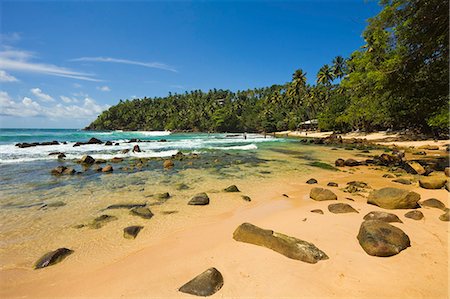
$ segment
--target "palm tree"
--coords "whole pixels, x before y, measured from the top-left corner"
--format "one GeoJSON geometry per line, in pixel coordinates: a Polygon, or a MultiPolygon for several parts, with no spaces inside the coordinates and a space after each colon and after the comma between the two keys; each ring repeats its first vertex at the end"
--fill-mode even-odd
{"type": "Polygon", "coordinates": [[[339,79],[345,76],[346,72],[346,60],[341,56],[336,56],[333,61],[333,66],[332,68],[335,78],[339,78],[339,79]]]}
{"type": "Polygon", "coordinates": [[[322,66],[317,74],[317,83],[319,84],[330,85],[331,83],[334,79],[335,78],[332,69],[329,65],[325,64],[326,65],[322,66]]]}
{"type": "Polygon", "coordinates": [[[292,77],[292,81],[289,88],[288,88],[287,92],[289,104],[292,104],[297,105],[301,102],[300,98],[301,96],[301,92],[305,90],[306,84],[306,73],[301,69],[297,69],[294,73],[292,77]]]}

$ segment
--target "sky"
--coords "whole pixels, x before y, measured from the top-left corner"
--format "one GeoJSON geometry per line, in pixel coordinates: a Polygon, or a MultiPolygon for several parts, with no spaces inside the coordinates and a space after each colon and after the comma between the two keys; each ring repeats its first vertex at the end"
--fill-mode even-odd
{"type": "Polygon", "coordinates": [[[337,54],[346,57],[365,44],[361,36],[369,18],[381,11],[376,1],[360,0],[259,1],[73,1],[10,1],[0,0],[0,128],[83,128],[96,118],[99,113],[121,100],[145,97],[164,96],[170,93],[183,93],[190,90],[229,89],[234,91],[280,84],[290,81],[294,70],[301,68],[307,73],[308,83],[314,84],[317,72],[322,65],[330,63],[337,54]]]}

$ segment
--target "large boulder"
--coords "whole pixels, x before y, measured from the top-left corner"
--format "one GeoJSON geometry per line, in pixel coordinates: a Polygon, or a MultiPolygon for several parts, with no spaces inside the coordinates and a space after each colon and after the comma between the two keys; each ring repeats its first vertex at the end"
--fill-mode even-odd
{"type": "Polygon", "coordinates": [[[269,230],[263,229],[249,223],[243,223],[233,232],[233,238],[237,241],[243,242],[265,247],[273,250],[289,258],[303,261],[309,263],[316,263],[321,260],[328,259],[327,255],[313,244],[302,240],[269,230]]]}
{"type": "Polygon", "coordinates": [[[210,296],[214,294],[221,289],[224,283],[223,277],[221,273],[215,268],[210,268],[205,271],[194,278],[179,288],[179,291],[185,293],[198,296],[210,296]]]}
{"type": "Polygon", "coordinates": [[[420,187],[427,189],[440,189],[445,186],[446,182],[446,180],[445,178],[430,176],[432,177],[423,177],[419,179],[419,183],[420,187]]]}
{"type": "Polygon", "coordinates": [[[62,261],[64,258],[73,253],[73,250],[72,250],[65,248],[60,248],[53,251],[49,252],[42,256],[35,264],[34,268],[36,269],[40,269],[49,266],[53,265],[62,261]]]}
{"type": "Polygon", "coordinates": [[[208,205],[210,200],[207,194],[205,193],[198,193],[200,194],[196,194],[188,203],[188,205],[208,205]]]}
{"type": "Polygon", "coordinates": [[[445,204],[440,201],[439,200],[434,198],[431,198],[420,202],[419,204],[423,207],[427,207],[440,209],[445,211],[446,209],[446,208],[445,204]]]}
{"type": "Polygon", "coordinates": [[[337,196],[331,191],[330,190],[318,187],[314,187],[316,188],[312,188],[310,192],[310,198],[317,201],[333,200],[337,200],[337,196]]]}
{"type": "Polygon", "coordinates": [[[422,165],[417,162],[416,162],[410,161],[412,162],[405,163],[403,167],[407,172],[413,174],[417,174],[422,175],[426,173],[426,171],[422,165]]]}
{"type": "Polygon", "coordinates": [[[383,221],[375,220],[366,220],[361,225],[357,238],[359,243],[366,253],[372,256],[387,257],[395,255],[410,246],[410,239],[402,230],[383,221]]]}
{"type": "Polygon", "coordinates": [[[358,213],[358,211],[354,209],[351,205],[344,203],[334,203],[336,204],[331,204],[328,206],[328,210],[332,213],[336,214],[347,213],[358,213]]]}
{"type": "Polygon", "coordinates": [[[420,199],[420,195],[418,193],[406,190],[395,188],[388,187],[377,190],[370,193],[367,201],[369,204],[373,204],[386,209],[411,209],[419,207],[417,203],[420,199]]]}
{"type": "Polygon", "coordinates": [[[383,221],[388,223],[395,222],[402,223],[402,222],[398,216],[394,214],[380,211],[372,211],[364,216],[363,219],[366,220],[376,220],[383,221]]]}

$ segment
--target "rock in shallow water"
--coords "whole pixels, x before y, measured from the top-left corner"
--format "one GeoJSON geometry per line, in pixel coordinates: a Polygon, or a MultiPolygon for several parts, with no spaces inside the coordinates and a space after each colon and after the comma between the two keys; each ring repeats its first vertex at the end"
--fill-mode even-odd
{"type": "Polygon", "coordinates": [[[314,187],[316,188],[311,189],[310,194],[310,198],[317,201],[333,200],[337,200],[337,196],[331,191],[330,190],[318,187],[314,187]]]}
{"type": "Polygon", "coordinates": [[[59,248],[59,249],[49,252],[40,258],[36,263],[34,268],[36,269],[40,269],[49,266],[53,265],[62,261],[64,258],[73,253],[73,250],[72,250],[65,248],[59,248]]]}
{"type": "Polygon", "coordinates": [[[411,209],[419,207],[417,203],[420,199],[420,195],[418,193],[406,190],[395,188],[387,187],[389,188],[384,188],[371,192],[369,196],[367,201],[369,204],[373,204],[386,209],[411,209]]]}
{"type": "Polygon", "coordinates": [[[130,214],[141,217],[142,218],[146,219],[150,219],[155,215],[146,207],[137,207],[130,210],[130,214]]]}
{"type": "Polygon", "coordinates": [[[269,230],[263,229],[249,223],[243,223],[233,232],[233,238],[237,241],[243,242],[266,247],[286,256],[287,257],[292,259],[299,260],[309,263],[316,263],[321,260],[328,259],[327,255],[313,244],[302,240],[269,230]]]}
{"type": "Polygon", "coordinates": [[[104,226],[106,223],[117,220],[118,218],[115,216],[107,215],[105,214],[95,218],[92,222],[88,224],[89,227],[94,229],[98,229],[104,226]]]}
{"type": "Polygon", "coordinates": [[[224,283],[223,277],[221,273],[215,268],[210,268],[205,271],[194,278],[179,288],[180,293],[181,292],[198,296],[210,296],[214,294],[221,289],[224,283]]]}
{"type": "Polygon", "coordinates": [[[124,238],[131,239],[135,239],[136,237],[143,227],[144,226],[130,226],[123,229],[124,233],[124,235],[123,233],[124,238]]]}
{"type": "Polygon", "coordinates": [[[357,238],[359,243],[366,253],[372,256],[387,257],[395,255],[410,246],[410,239],[402,230],[383,221],[375,220],[366,220],[361,225],[357,238]]]}
{"type": "Polygon", "coordinates": [[[402,222],[398,216],[394,214],[385,212],[377,211],[373,211],[365,215],[363,219],[366,220],[376,220],[383,221],[388,223],[395,222],[402,223],[402,222]]]}
{"type": "Polygon", "coordinates": [[[206,193],[200,193],[196,195],[188,202],[188,205],[208,205],[210,200],[206,193]]]}
{"type": "Polygon", "coordinates": [[[330,204],[328,207],[328,210],[332,213],[336,214],[347,213],[358,213],[358,211],[354,209],[351,205],[344,203],[338,203],[334,204],[330,204]]]}

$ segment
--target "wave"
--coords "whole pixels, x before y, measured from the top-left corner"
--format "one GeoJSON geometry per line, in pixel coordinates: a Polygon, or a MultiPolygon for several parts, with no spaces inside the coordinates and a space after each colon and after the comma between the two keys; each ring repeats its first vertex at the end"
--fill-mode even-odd
{"type": "Polygon", "coordinates": [[[138,131],[134,132],[129,132],[131,133],[135,133],[140,134],[146,136],[167,136],[171,134],[171,132],[169,131],[138,131]]]}
{"type": "Polygon", "coordinates": [[[211,147],[211,149],[228,150],[255,150],[259,147],[256,146],[256,144],[250,144],[246,145],[233,146],[225,147],[211,147]]]}

